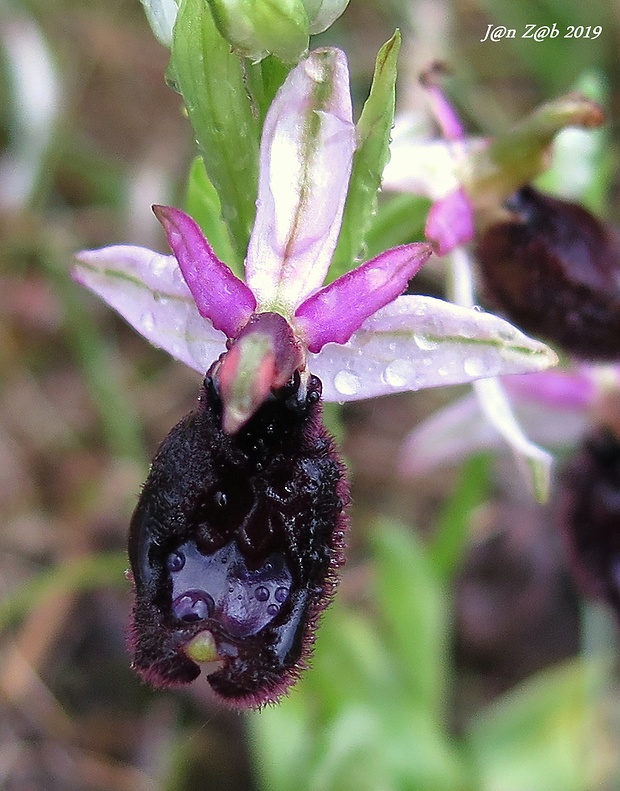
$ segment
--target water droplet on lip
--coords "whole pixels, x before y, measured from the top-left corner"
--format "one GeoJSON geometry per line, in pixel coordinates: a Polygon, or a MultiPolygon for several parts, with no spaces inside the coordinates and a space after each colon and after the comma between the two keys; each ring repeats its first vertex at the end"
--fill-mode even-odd
{"type": "Polygon", "coordinates": [[[214,499],[217,506],[224,508],[228,504],[228,500],[227,496],[224,492],[220,491],[216,491],[214,495],[214,499]]]}
{"type": "Polygon", "coordinates": [[[358,375],[351,371],[346,370],[342,370],[336,374],[334,380],[334,385],[337,391],[343,395],[355,395],[360,390],[361,384],[361,380],[358,375]]]}
{"type": "Polygon", "coordinates": [[[185,563],[185,557],[182,552],[172,552],[168,557],[166,562],[167,568],[170,572],[178,572],[184,567],[185,563]]]}
{"type": "Polygon", "coordinates": [[[270,596],[269,590],[264,586],[259,586],[254,590],[254,595],[257,600],[263,602],[268,600],[270,596]]]}
{"type": "Polygon", "coordinates": [[[283,586],[277,588],[275,592],[274,597],[276,601],[282,603],[288,598],[289,592],[288,588],[283,586]]]}
{"type": "Polygon", "coordinates": [[[172,609],[176,618],[188,622],[192,622],[208,618],[214,606],[212,598],[203,591],[191,591],[182,595],[175,600],[172,605],[172,609]]]}

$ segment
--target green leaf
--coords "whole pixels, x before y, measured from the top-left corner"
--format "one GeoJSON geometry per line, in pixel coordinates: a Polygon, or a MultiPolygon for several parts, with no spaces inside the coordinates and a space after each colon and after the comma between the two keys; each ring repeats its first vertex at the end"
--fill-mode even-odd
{"type": "Polygon", "coordinates": [[[259,130],[245,86],[242,64],[239,58],[230,52],[230,47],[217,30],[205,0],[183,0],[174,30],[171,66],[175,81],[183,97],[204,161],[207,174],[221,201],[222,215],[228,227],[237,259],[242,260],[245,256],[254,218],[257,191],[259,130]]]}
{"type": "Polygon", "coordinates": [[[445,702],[445,687],[447,679],[447,649],[446,640],[448,631],[447,598],[443,584],[434,571],[427,552],[412,530],[382,518],[374,527],[372,542],[376,556],[376,594],[390,650],[398,660],[403,694],[411,707],[425,712],[428,717],[440,720],[445,702]]]}
{"type": "Polygon", "coordinates": [[[312,670],[303,680],[304,689],[312,702],[317,721],[326,727],[339,712],[349,707],[356,701],[372,704],[380,708],[387,703],[391,708],[394,696],[398,694],[399,679],[396,666],[386,644],[377,637],[376,626],[368,617],[364,617],[345,608],[336,601],[331,607],[322,621],[318,632],[316,649],[312,664],[312,670]]]}
{"type": "Polygon", "coordinates": [[[463,463],[459,479],[449,497],[443,505],[429,549],[429,557],[439,577],[449,582],[457,571],[468,541],[470,521],[473,509],[482,502],[489,486],[489,457],[478,455],[469,458],[463,463]]]}
{"type": "Polygon", "coordinates": [[[218,195],[206,172],[202,157],[196,157],[191,166],[188,180],[186,196],[186,207],[189,214],[197,221],[217,256],[229,266],[239,277],[243,278],[243,261],[238,256],[231,243],[227,227],[222,218],[221,203],[218,195]]]}
{"type": "Polygon", "coordinates": [[[43,570],[5,597],[0,605],[0,631],[34,610],[39,602],[61,592],[70,591],[85,591],[103,587],[128,588],[125,572],[129,563],[125,552],[109,551],[65,560],[52,568],[43,570]]]}
{"type": "Polygon", "coordinates": [[[431,206],[430,199],[403,193],[380,202],[376,214],[371,217],[365,240],[366,248],[366,255],[369,259],[392,247],[417,241],[423,241],[425,237],[424,229],[428,212],[431,206]]]}
{"type": "Polygon", "coordinates": [[[498,700],[473,721],[469,735],[469,745],[478,764],[481,788],[511,791],[585,791],[602,787],[600,772],[609,769],[609,748],[602,721],[602,701],[592,694],[600,685],[599,678],[605,672],[604,663],[585,662],[572,660],[552,669],[541,672],[498,700]]]}
{"type": "MultiPolygon", "coordinates": [[[[610,145],[610,131],[607,124],[596,129],[582,130],[573,128],[560,133],[554,141],[551,167],[536,180],[536,187],[564,199],[581,203],[584,207],[597,214],[603,215],[607,209],[609,191],[615,170],[614,159],[610,145]]],[[[575,91],[582,93],[604,107],[608,107],[610,90],[607,78],[601,70],[591,69],[581,74],[579,79],[574,86],[575,91]]]]}
{"type": "Polygon", "coordinates": [[[265,791],[289,791],[294,788],[302,791],[306,787],[300,780],[309,775],[309,753],[314,730],[310,714],[312,701],[297,688],[278,704],[250,714],[247,718],[250,747],[255,757],[255,765],[259,780],[259,786],[265,791]]]}
{"type": "Polygon", "coordinates": [[[351,269],[364,247],[366,233],[377,204],[377,193],[380,186],[382,174],[389,157],[389,143],[394,117],[396,66],[401,40],[400,34],[397,30],[394,35],[380,50],[377,57],[371,90],[357,125],[358,135],[358,147],[354,156],[352,172],[339,240],[328,276],[330,282],[351,269]]]}
{"type": "Polygon", "coordinates": [[[273,53],[287,63],[296,63],[308,48],[309,20],[302,0],[208,0],[215,23],[223,37],[230,43],[234,51],[240,55],[258,61],[269,53],[273,53]]]}

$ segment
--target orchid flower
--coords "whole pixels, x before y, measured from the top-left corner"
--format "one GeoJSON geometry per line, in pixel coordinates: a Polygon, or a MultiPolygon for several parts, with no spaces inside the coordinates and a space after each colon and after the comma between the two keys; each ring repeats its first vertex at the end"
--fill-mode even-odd
{"type": "Polygon", "coordinates": [[[197,408],[178,424],[159,449],[132,520],[129,551],[136,594],[132,634],[135,668],[146,681],[161,686],[188,682],[200,674],[199,662],[216,660],[220,667],[207,678],[219,697],[235,706],[257,706],[276,699],[297,678],[309,655],[317,619],[332,595],[341,563],[348,490],[334,444],[321,424],[321,400],[343,401],[472,380],[485,375],[543,370],[557,361],[554,353],[497,317],[428,297],[399,295],[432,252],[429,244],[415,243],[388,250],[323,287],[337,241],[356,143],[346,58],[338,49],[317,49],[291,71],[268,111],[262,134],[257,212],[245,263],[245,283],[216,256],[194,220],[176,208],[156,207],[174,256],[128,245],[81,252],[74,277],[109,303],[146,338],[205,376],[197,408]]]}
{"type": "MultiPolygon", "coordinates": [[[[519,422],[536,442],[555,451],[565,451],[578,444],[592,423],[609,422],[607,405],[620,390],[620,369],[616,366],[581,365],[571,370],[555,370],[529,375],[501,376],[501,385],[508,395],[519,422]]],[[[480,400],[473,392],[446,406],[416,427],[407,437],[402,447],[400,465],[405,475],[414,477],[435,474],[443,465],[457,463],[473,453],[491,451],[499,452],[508,446],[489,420],[485,420],[480,400]]]]}
{"type": "MultiPolygon", "coordinates": [[[[426,223],[426,236],[440,254],[448,256],[448,291],[457,304],[473,307],[476,300],[473,267],[468,246],[479,229],[505,216],[502,202],[547,165],[547,151],[554,134],[568,124],[597,125],[602,119],[599,108],[593,103],[579,97],[567,97],[542,108],[513,132],[512,147],[510,135],[496,140],[468,139],[456,112],[443,93],[432,70],[423,80],[434,116],[441,130],[443,141],[416,139],[409,124],[398,125],[391,149],[391,158],[384,172],[383,188],[406,191],[429,196],[433,201],[426,223]],[[423,171],[417,167],[422,159],[426,164],[423,171]]],[[[491,378],[473,383],[482,414],[511,447],[518,462],[524,467],[536,498],[543,502],[549,496],[551,455],[528,439],[520,426],[500,381],[491,378]]],[[[417,444],[412,441],[407,444],[409,451],[417,444]]],[[[406,463],[405,469],[412,469],[417,465],[406,463]]],[[[495,264],[501,268],[501,262],[496,255],[495,264]]]]}
{"type": "MultiPolygon", "coordinates": [[[[618,528],[620,521],[620,365],[580,365],[571,370],[548,371],[526,376],[520,375],[502,377],[502,384],[521,423],[533,439],[561,454],[564,460],[554,483],[554,493],[550,515],[562,535],[575,582],[584,595],[606,600],[620,618],[620,538],[618,528]]],[[[480,400],[470,393],[440,411],[419,426],[408,436],[401,451],[400,466],[406,476],[436,475],[443,466],[456,463],[475,452],[500,452],[505,446],[500,435],[482,415],[480,400]]]]}

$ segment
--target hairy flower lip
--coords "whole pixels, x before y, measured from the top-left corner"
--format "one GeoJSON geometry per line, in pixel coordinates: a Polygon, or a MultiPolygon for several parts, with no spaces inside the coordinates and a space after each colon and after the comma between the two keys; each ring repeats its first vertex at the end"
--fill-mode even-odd
{"type": "MultiPolygon", "coordinates": [[[[174,429],[158,451],[132,521],[129,545],[136,595],[133,619],[134,668],[145,680],[159,687],[187,683],[199,674],[192,645],[218,656],[218,667],[207,678],[222,701],[236,707],[259,706],[276,699],[296,680],[308,657],[320,612],[328,605],[336,585],[336,570],[342,563],[343,535],[347,520],[343,510],[348,498],[343,466],[336,455],[333,442],[320,423],[320,381],[311,376],[302,404],[288,387],[266,403],[236,435],[224,435],[220,422],[221,404],[213,379],[208,375],[197,408],[174,429]],[[189,541],[210,541],[213,533],[217,545],[233,548],[221,582],[210,574],[206,590],[217,605],[212,617],[189,621],[173,617],[172,597],[195,589],[197,569],[190,567],[186,549],[184,563],[177,562],[178,552],[189,541]],[[266,597],[258,596],[256,585],[270,583],[261,570],[273,552],[281,553],[292,576],[289,591],[273,616],[256,615],[266,597]],[[253,592],[259,604],[241,603],[241,610],[226,591],[228,584],[253,592]],[[239,480],[252,498],[245,505],[235,496],[239,480]],[[203,646],[197,636],[206,630],[214,640],[203,646]],[[214,487],[231,496],[211,498],[214,487]],[[246,570],[237,565],[240,558],[245,558],[246,570]],[[170,576],[178,573],[178,587],[170,576]]],[[[198,558],[207,568],[220,560],[213,550],[201,549],[198,558]]],[[[270,580],[279,580],[282,573],[272,566],[270,580]]]]}
{"type": "Polygon", "coordinates": [[[489,300],[525,330],[552,342],[569,354],[586,361],[612,361],[620,357],[620,237],[580,205],[543,194],[531,187],[524,187],[507,204],[512,217],[487,228],[477,241],[476,252],[489,300]]]}
{"type": "Polygon", "coordinates": [[[614,431],[607,426],[599,426],[589,431],[576,451],[563,467],[558,484],[558,492],[554,505],[554,519],[563,536],[572,574],[577,586],[584,595],[606,601],[612,608],[616,617],[620,619],[620,544],[617,531],[620,478],[618,474],[620,455],[620,443],[614,431]]]}

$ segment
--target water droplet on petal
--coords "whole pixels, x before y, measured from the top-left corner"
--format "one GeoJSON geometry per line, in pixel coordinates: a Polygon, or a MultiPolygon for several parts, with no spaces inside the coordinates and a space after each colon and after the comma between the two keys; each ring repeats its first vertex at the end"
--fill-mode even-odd
{"type": "Polygon", "coordinates": [[[480,357],[473,356],[466,358],[463,362],[463,367],[466,374],[472,377],[482,377],[486,372],[487,368],[484,360],[480,357]]]}
{"type": "Polygon", "coordinates": [[[145,312],[141,317],[140,321],[144,329],[148,332],[154,331],[155,326],[155,320],[153,315],[149,312],[145,312]]]}
{"type": "Polygon", "coordinates": [[[414,336],[414,340],[418,347],[423,350],[431,350],[435,349],[439,346],[439,342],[423,334],[416,333],[414,336]]]}
{"type": "Polygon", "coordinates": [[[510,326],[505,326],[507,327],[502,327],[498,330],[497,335],[499,339],[505,342],[511,342],[515,340],[516,332],[515,328],[510,326]]]}
{"type": "Polygon", "coordinates": [[[382,374],[383,381],[388,385],[394,387],[402,387],[407,385],[415,374],[415,365],[411,360],[393,360],[385,369],[382,374]]]}
{"type": "Polygon", "coordinates": [[[343,395],[355,395],[360,390],[361,384],[361,380],[359,376],[351,371],[346,370],[342,370],[337,373],[334,379],[334,385],[337,391],[343,395]]]}

